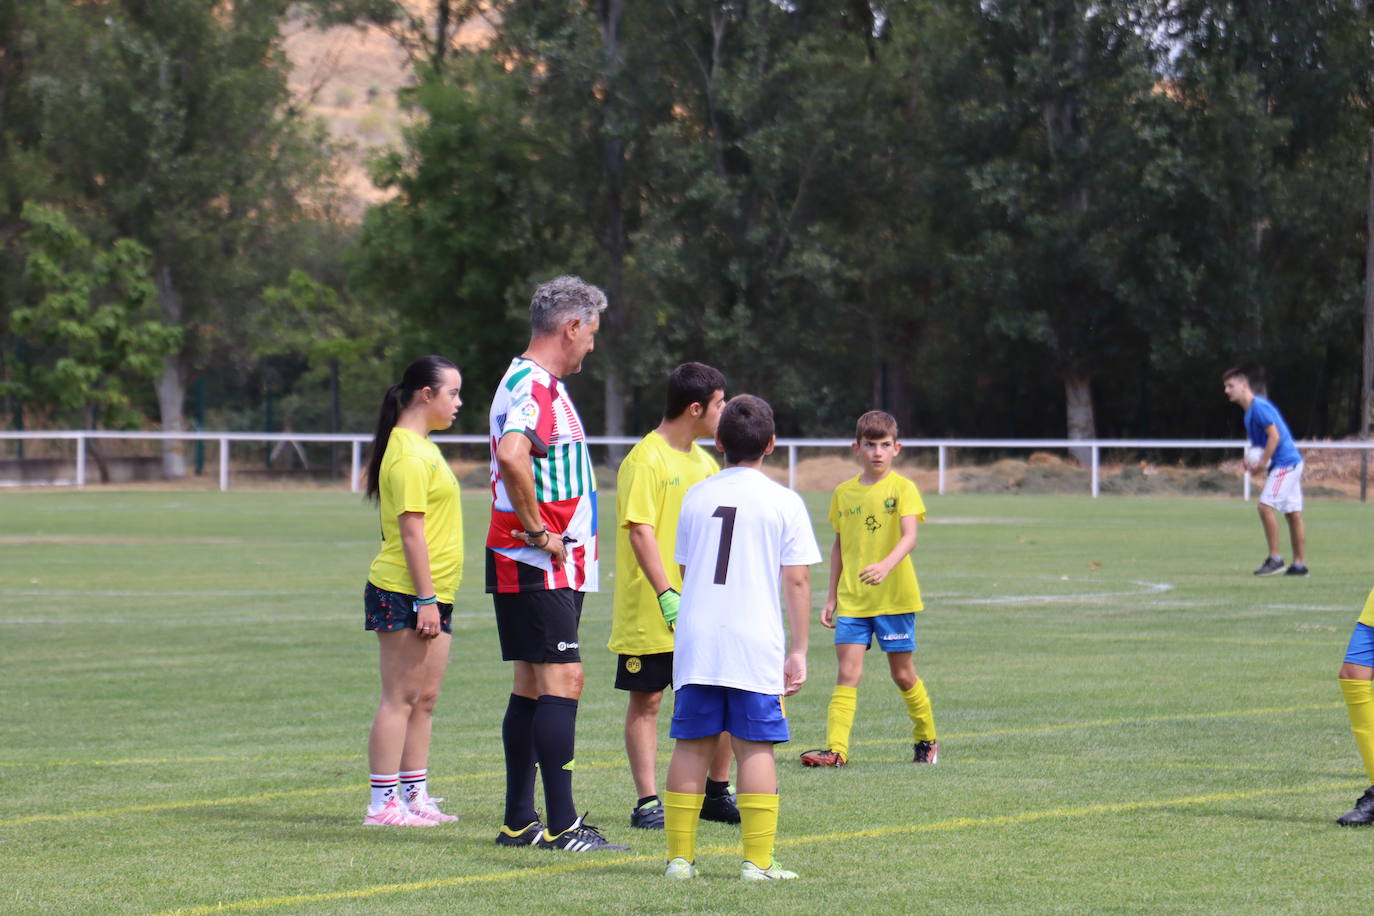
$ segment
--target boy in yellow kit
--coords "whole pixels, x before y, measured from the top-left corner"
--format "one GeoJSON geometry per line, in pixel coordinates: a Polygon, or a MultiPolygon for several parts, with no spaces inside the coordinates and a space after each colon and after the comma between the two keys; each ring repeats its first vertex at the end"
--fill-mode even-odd
{"type": "Polygon", "coordinates": [[[1343,663],[1338,673],[1339,683],[1346,703],[1354,738],[1371,785],[1357,801],[1352,809],[1336,820],[1342,826],[1367,826],[1374,822],[1374,688],[1374,590],[1367,598],[1360,617],[1354,628],[1343,663]]]}
{"type": "Polygon", "coordinates": [[[836,630],[837,682],[828,709],[826,748],[804,752],[800,759],[805,766],[844,766],[849,761],[849,743],[865,655],[875,635],[887,658],[892,678],[899,688],[913,725],[914,763],[936,764],[939,750],[930,699],[913,666],[915,613],[923,609],[919,587],[909,555],[915,545],[917,523],[925,520],[926,509],[916,485],[890,468],[900,449],[896,419],[884,411],[869,411],[859,418],[853,450],[863,461],[863,472],[838,486],[832,496],[829,518],[837,533],[832,547],[828,595],[821,616],[822,624],[836,630]]]}

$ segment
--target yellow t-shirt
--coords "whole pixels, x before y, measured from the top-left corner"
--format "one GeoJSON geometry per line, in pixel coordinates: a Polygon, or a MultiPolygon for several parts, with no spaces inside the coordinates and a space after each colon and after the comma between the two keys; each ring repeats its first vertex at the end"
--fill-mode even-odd
{"type": "Polygon", "coordinates": [[[674,651],[674,636],[662,617],[656,594],[638,563],[629,539],[630,524],[652,525],[666,577],[673,589],[682,590],[680,571],[674,557],[677,528],[682,502],[688,488],[720,470],[718,464],[706,450],[694,443],[688,453],[677,451],[656,431],[651,432],[632,448],[618,469],[616,563],[612,627],[608,648],[617,654],[644,655],[674,651]]]}
{"type": "Polygon", "coordinates": [[[1371,590],[1370,594],[1368,595],[1358,622],[1370,627],[1374,627],[1374,590],[1371,590]]]}
{"type": "Polygon", "coordinates": [[[926,509],[916,484],[894,472],[871,485],[861,484],[859,476],[840,484],[833,493],[828,518],[840,539],[843,570],[838,586],[836,616],[863,617],[916,612],[923,610],[918,581],[909,554],[896,565],[883,582],[876,586],[861,584],[859,574],[864,568],[886,557],[901,538],[901,518],[914,515],[919,523],[925,520],[926,509]]]}
{"type": "Polygon", "coordinates": [[[368,579],[377,587],[389,591],[412,595],[417,594],[405,558],[399,532],[399,515],[404,512],[422,513],[432,579],[437,598],[444,603],[452,603],[461,579],[463,564],[463,534],[458,482],[437,446],[428,439],[397,426],[391,431],[379,471],[379,482],[382,546],[371,566],[368,579]]]}

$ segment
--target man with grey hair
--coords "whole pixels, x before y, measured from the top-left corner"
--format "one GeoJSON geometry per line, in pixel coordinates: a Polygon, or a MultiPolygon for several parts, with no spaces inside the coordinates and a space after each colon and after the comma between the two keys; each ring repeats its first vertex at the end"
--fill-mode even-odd
{"type": "Polygon", "coordinates": [[[578,630],[584,593],[599,588],[595,479],[582,423],[561,379],[580,370],[585,356],[592,350],[606,300],[603,291],[573,276],[561,276],[539,286],[530,302],[532,337],[524,353],[514,359],[497,388],[490,412],[492,511],[486,542],[486,591],[492,594],[503,659],[513,662],[514,682],[502,728],[507,780],[504,822],[495,841],[502,846],[528,846],[577,852],[629,849],[609,842],[576,813],[572,790],[576,717],[583,679],[578,630]],[[544,788],[547,824],[540,822],[533,803],[536,765],[544,788]]]}

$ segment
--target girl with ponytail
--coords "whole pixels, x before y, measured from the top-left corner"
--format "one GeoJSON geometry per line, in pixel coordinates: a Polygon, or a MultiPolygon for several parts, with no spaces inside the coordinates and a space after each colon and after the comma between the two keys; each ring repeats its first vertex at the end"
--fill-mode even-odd
{"type": "Polygon", "coordinates": [[[369,826],[430,826],[458,819],[441,811],[427,791],[427,766],[433,711],[448,660],[454,595],[461,578],[463,559],[462,528],[457,480],[428,433],[450,427],[460,406],[461,376],[456,366],[445,358],[431,355],[419,358],[407,366],[400,383],[390,386],[381,403],[368,467],[367,496],[380,507],[382,544],[370,570],[364,594],[365,629],[377,632],[382,695],[372,725],[368,749],[372,796],[363,823],[369,826]]]}

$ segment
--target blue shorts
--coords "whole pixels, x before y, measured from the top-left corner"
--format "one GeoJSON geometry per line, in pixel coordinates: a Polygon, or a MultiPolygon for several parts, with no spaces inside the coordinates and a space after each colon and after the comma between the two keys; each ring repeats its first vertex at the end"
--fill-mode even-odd
{"type": "Polygon", "coordinates": [[[670,728],[670,738],[690,740],[710,737],[725,732],[748,741],[777,743],[791,740],[781,696],[710,685],[687,684],[675,693],[673,715],[670,728]]]}
{"type": "Polygon", "coordinates": [[[870,617],[836,617],[835,644],[857,644],[871,647],[871,639],[876,633],[879,646],[886,652],[914,652],[918,646],[915,639],[914,613],[887,614],[870,617]]]}
{"type": "Polygon", "coordinates": [[[1374,667],[1374,628],[1361,623],[1356,623],[1343,662],[1369,667],[1374,667]]]}

